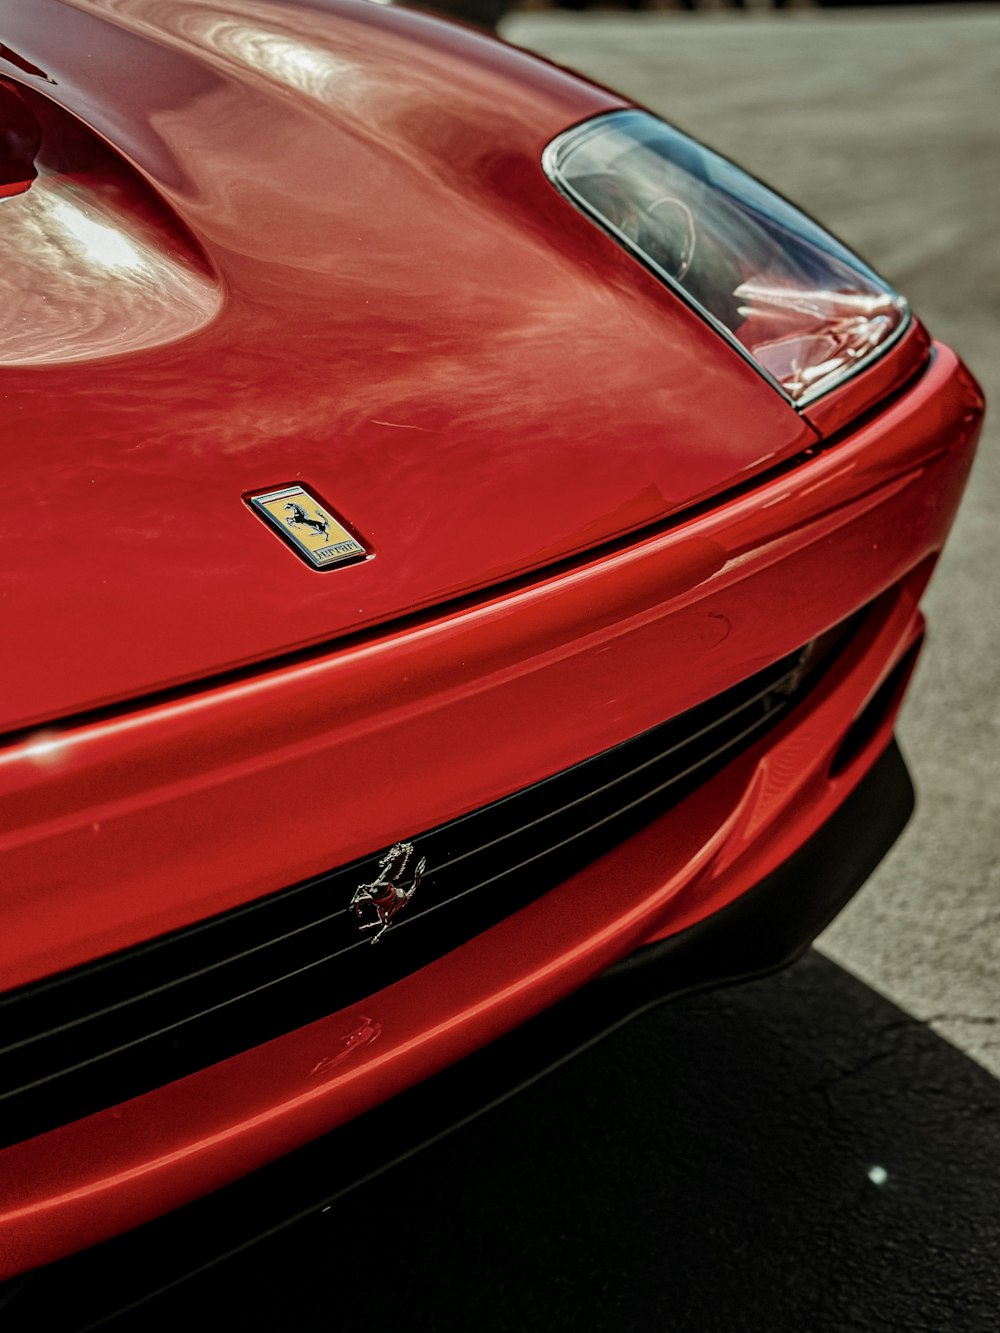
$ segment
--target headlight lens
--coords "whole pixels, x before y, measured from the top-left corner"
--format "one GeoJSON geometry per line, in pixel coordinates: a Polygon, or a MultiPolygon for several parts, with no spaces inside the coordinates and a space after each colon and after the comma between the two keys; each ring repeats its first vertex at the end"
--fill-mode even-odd
{"type": "Polygon", "coordinates": [[[547,149],[542,164],[557,187],[729,336],[799,406],[819,396],[879,355],[907,327],[907,303],[861,261],[814,222],[736,166],[643,111],[622,111],[601,117],[560,135],[547,149]]]}

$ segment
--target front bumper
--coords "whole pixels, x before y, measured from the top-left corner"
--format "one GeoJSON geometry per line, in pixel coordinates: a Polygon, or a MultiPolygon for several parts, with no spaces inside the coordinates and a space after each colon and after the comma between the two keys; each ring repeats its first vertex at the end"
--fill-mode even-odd
{"type": "Polygon", "coordinates": [[[951,353],[940,346],[923,378],[884,412],[818,456],[667,530],[488,599],[262,673],[113,717],[84,719],[51,735],[15,737],[0,756],[0,914],[5,985],[18,985],[225,910],[498,800],[702,702],[871,603],[878,605],[837,663],[791,717],[642,832],[494,928],[364,1002],[143,1095],[0,1152],[0,1273],[18,1272],[138,1224],[246,1173],[384,1101],[531,1017],[645,942],[676,934],[721,910],[794,854],[839,808],[883,752],[922,626],[916,605],[959,502],[982,412],[978,390],[951,353]]]}
{"type": "Polygon", "coordinates": [[[0,1307],[8,1330],[88,1327],[147,1299],[310,1214],[342,1204],[355,1188],[525,1087],[585,1047],[654,1006],[703,988],[756,977],[793,961],[862,884],[902,830],[913,808],[913,789],[897,745],[893,741],[824,826],[772,874],[720,912],[677,935],[637,950],[579,991],[489,1046],[330,1135],[198,1202],[36,1275],[31,1281],[0,1286],[0,1307]],[[372,1145],[390,1145],[387,1153],[372,1154],[372,1145]]]}

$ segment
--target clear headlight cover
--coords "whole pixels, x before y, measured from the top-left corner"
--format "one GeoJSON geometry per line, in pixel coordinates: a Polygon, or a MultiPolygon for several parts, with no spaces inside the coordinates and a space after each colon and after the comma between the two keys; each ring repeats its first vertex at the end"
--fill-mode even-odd
{"type": "Polygon", "coordinates": [[[735,342],[799,406],[823,394],[880,354],[905,328],[909,318],[907,303],[854,255],[805,215],[734,165],[645,112],[628,110],[599,117],[559,136],[546,150],[542,164],[553,183],[735,342]]]}

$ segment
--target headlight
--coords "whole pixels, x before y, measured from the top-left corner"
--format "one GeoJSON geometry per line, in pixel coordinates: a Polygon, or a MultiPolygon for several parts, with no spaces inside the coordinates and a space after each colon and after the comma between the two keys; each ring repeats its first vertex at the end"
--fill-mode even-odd
{"type": "Polygon", "coordinates": [[[907,303],[845,247],[791,205],[731,163],[643,111],[622,111],[603,116],[562,134],[547,147],[542,164],[553,183],[730,338],[798,406],[811,401],[879,355],[906,327],[909,317],[907,303]]]}

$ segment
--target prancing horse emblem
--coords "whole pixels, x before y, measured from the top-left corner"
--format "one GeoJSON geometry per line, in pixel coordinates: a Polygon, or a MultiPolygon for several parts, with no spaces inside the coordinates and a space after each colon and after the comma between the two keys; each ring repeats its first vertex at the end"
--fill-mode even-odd
{"type": "Polygon", "coordinates": [[[376,943],[389,928],[394,918],[411,900],[422,880],[426,867],[426,858],[421,857],[415,866],[412,879],[408,885],[403,882],[407,867],[415,849],[411,843],[396,843],[379,861],[380,872],[374,882],[357,886],[349,905],[362,931],[377,930],[369,942],[376,943]]]}
{"type": "Polygon", "coordinates": [[[349,531],[342,522],[302,485],[296,484],[273,490],[244,496],[245,501],[314,569],[325,569],[347,562],[363,559],[370,554],[362,542],[349,531]]]}
{"type": "Polygon", "coordinates": [[[300,504],[288,503],[284,505],[284,510],[291,515],[284,520],[288,526],[301,525],[309,528],[319,535],[325,538],[329,537],[329,524],[325,518],[313,519],[308,517],[306,512],[300,504]]]}

